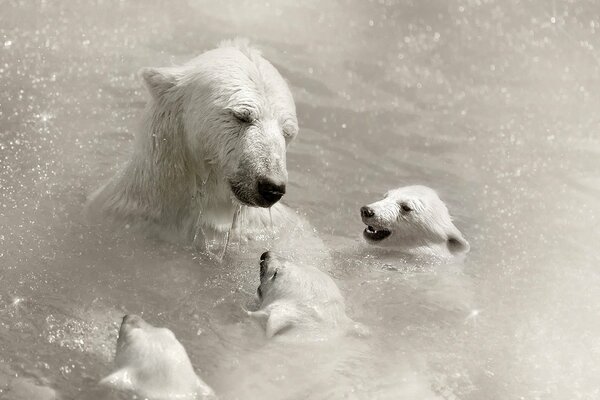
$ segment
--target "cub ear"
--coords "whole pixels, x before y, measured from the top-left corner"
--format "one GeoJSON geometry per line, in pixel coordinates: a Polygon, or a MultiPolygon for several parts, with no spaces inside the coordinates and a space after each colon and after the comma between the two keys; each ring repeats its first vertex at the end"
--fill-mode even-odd
{"type": "Polygon", "coordinates": [[[152,96],[157,99],[161,97],[177,84],[177,82],[181,75],[181,71],[176,68],[144,68],[140,70],[139,74],[142,78],[152,96]]]}
{"type": "Polygon", "coordinates": [[[467,240],[466,241],[460,232],[455,227],[447,236],[447,244],[448,248],[452,254],[461,253],[466,253],[470,251],[470,246],[467,240]]]}

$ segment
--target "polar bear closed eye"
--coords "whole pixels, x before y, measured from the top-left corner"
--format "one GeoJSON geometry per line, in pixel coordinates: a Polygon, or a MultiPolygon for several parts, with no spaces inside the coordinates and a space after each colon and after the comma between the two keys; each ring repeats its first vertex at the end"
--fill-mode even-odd
{"type": "Polygon", "coordinates": [[[270,251],[262,253],[260,265],[260,284],[257,290],[260,305],[257,311],[249,312],[250,316],[264,322],[267,337],[271,337],[289,332],[297,337],[321,336],[326,333],[353,331],[359,334],[367,334],[368,330],[361,325],[353,322],[345,313],[345,303],[343,297],[334,281],[325,273],[314,267],[296,264],[279,257],[270,251]]]}
{"type": "Polygon", "coordinates": [[[383,247],[393,248],[409,252],[448,256],[467,253],[471,247],[453,223],[447,207],[434,190],[428,187],[416,185],[391,190],[385,194],[383,199],[362,207],[360,211],[362,220],[367,226],[362,234],[368,243],[383,247]]]}
{"type": "Polygon", "coordinates": [[[195,373],[192,365],[184,348],[169,329],[152,326],[136,315],[128,315],[123,318],[118,337],[115,361],[117,370],[100,381],[100,385],[109,387],[122,391],[132,392],[145,398],[160,400],[182,399],[189,400],[215,398],[212,389],[203,382],[195,373]]]}

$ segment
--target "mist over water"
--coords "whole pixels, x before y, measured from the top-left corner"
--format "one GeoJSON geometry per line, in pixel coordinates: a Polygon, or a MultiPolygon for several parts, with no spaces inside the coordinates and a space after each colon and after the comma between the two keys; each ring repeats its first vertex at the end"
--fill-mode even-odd
{"type": "Polygon", "coordinates": [[[600,232],[598,228],[600,203],[600,7],[595,1],[424,1],[239,2],[4,1],[0,5],[0,390],[7,399],[6,377],[17,374],[53,388],[67,400],[85,391],[111,370],[119,322],[125,313],[141,314],[152,324],[170,327],[186,348],[199,375],[224,399],[294,398],[421,399],[596,399],[600,397],[600,232]],[[270,242],[232,243],[221,264],[184,247],[161,242],[126,229],[117,232],[87,225],[82,212],[86,196],[112,176],[129,157],[147,95],[136,72],[142,67],[179,64],[235,35],[248,37],[287,79],[296,100],[301,133],[288,150],[289,187],[283,201],[306,217],[329,249],[330,271],[346,298],[348,315],[371,328],[370,338],[345,338],[332,345],[283,345],[265,341],[263,331],[242,312],[253,301],[258,283],[258,258],[270,242]],[[390,257],[362,243],[359,207],[378,199],[389,189],[417,182],[437,189],[472,248],[463,264],[433,265],[390,257]]]}

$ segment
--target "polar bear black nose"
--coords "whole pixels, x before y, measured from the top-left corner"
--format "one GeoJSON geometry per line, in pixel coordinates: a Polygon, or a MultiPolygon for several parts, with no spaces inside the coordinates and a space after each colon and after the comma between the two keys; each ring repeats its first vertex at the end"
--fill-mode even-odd
{"type": "Polygon", "coordinates": [[[267,251],[265,252],[261,255],[260,260],[263,261],[268,258],[270,257],[270,251],[267,251]]]}
{"type": "Polygon", "coordinates": [[[374,210],[367,206],[364,206],[360,208],[361,216],[364,218],[370,218],[374,216],[375,214],[374,210]]]}
{"type": "Polygon", "coordinates": [[[286,191],[286,187],[285,183],[280,183],[273,181],[269,179],[261,179],[258,183],[258,191],[260,195],[265,202],[268,207],[279,201],[286,191]]]}

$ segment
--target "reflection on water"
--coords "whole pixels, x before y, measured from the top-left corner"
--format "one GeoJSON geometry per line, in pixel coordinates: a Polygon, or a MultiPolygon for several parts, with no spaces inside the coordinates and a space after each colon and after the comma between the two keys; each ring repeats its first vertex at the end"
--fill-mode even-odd
{"type": "Polygon", "coordinates": [[[169,326],[186,347],[199,374],[226,399],[243,395],[247,398],[357,398],[532,399],[599,398],[600,292],[598,214],[600,199],[599,79],[600,7],[593,2],[429,0],[425,1],[250,2],[143,2],[3,2],[0,18],[0,118],[0,377],[22,375],[72,398],[109,371],[119,319],[124,313],[140,313],[153,324],[169,326]],[[81,214],[85,196],[111,176],[128,156],[146,95],[135,73],[139,68],[183,62],[223,39],[238,35],[250,37],[286,77],[296,98],[301,131],[288,156],[290,186],[285,201],[308,218],[330,250],[333,275],[346,296],[349,316],[372,327],[373,336],[316,352],[266,343],[259,328],[245,317],[242,308],[252,301],[258,282],[258,257],[268,244],[261,241],[232,246],[221,264],[199,257],[193,251],[138,236],[128,231],[110,232],[88,227],[81,214]],[[463,265],[429,266],[380,257],[360,243],[359,207],[379,198],[389,188],[420,182],[437,189],[473,248],[463,265]]]}

